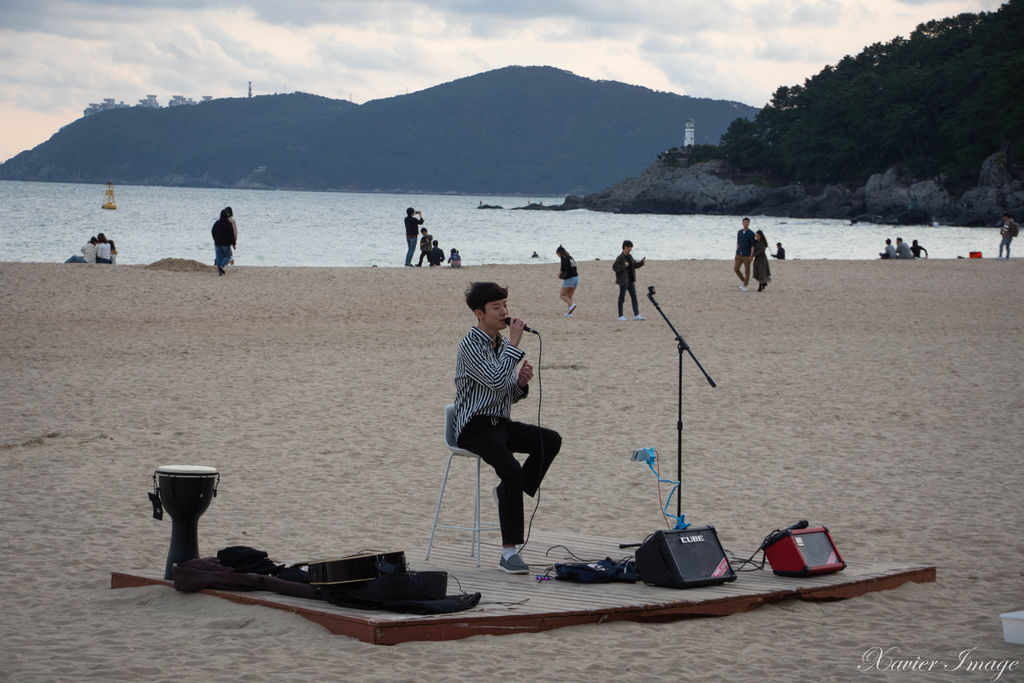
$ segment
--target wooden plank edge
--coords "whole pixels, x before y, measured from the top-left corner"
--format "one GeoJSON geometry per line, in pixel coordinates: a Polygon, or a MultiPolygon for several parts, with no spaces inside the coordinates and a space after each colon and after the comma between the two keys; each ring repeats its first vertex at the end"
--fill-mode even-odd
{"type": "MultiPolygon", "coordinates": [[[[262,599],[249,592],[211,589],[203,589],[197,592],[226,599],[239,604],[263,606],[294,613],[322,626],[333,634],[350,636],[369,643],[382,644],[382,630],[368,618],[352,617],[318,609],[295,606],[272,600],[262,599]]],[[[161,585],[173,588],[173,583],[162,579],[154,579],[116,572],[111,573],[111,589],[161,585]]]]}
{"type": "MultiPolygon", "coordinates": [[[[449,614],[426,618],[375,621],[370,617],[351,617],[323,610],[302,608],[259,598],[246,593],[206,589],[201,592],[245,604],[261,605],[292,612],[322,626],[333,634],[350,636],[372,644],[390,645],[410,641],[439,641],[456,640],[478,635],[503,635],[544,631],[567,626],[606,623],[625,620],[644,622],[666,622],[695,617],[723,616],[750,611],[764,605],[795,597],[808,600],[834,600],[851,598],[870,592],[892,589],[908,582],[926,583],[936,581],[936,567],[917,567],[880,576],[856,578],[839,585],[806,588],[796,587],[756,593],[735,595],[695,602],[671,602],[556,612],[457,617],[449,614]]],[[[111,576],[111,588],[163,585],[174,587],[170,582],[114,572],[111,576]]]]}
{"type": "Polygon", "coordinates": [[[935,567],[918,567],[882,576],[855,579],[844,585],[801,589],[797,587],[746,595],[737,595],[691,603],[670,602],[657,605],[636,605],[601,609],[541,614],[500,615],[453,620],[390,622],[380,635],[379,644],[394,644],[414,640],[444,641],[460,639],[477,635],[499,635],[545,631],[566,626],[606,623],[625,620],[644,622],[669,622],[686,618],[724,616],[750,611],[766,604],[776,603],[794,597],[810,600],[831,600],[855,597],[870,592],[893,589],[907,582],[923,583],[935,581],[936,574],[935,567]]]}
{"type": "Polygon", "coordinates": [[[936,567],[917,567],[869,578],[860,578],[842,584],[816,588],[796,590],[799,598],[807,600],[838,600],[856,597],[872,592],[894,589],[908,582],[925,583],[936,581],[936,567]]]}
{"type": "Polygon", "coordinates": [[[456,640],[479,635],[503,635],[541,632],[569,626],[609,623],[617,621],[668,622],[686,618],[721,616],[750,611],[766,603],[785,599],[793,594],[781,593],[738,596],[697,603],[667,603],[660,605],[635,605],[592,610],[506,615],[451,617],[434,621],[422,621],[389,622],[383,630],[379,644],[396,644],[409,641],[437,641],[456,640]]]}

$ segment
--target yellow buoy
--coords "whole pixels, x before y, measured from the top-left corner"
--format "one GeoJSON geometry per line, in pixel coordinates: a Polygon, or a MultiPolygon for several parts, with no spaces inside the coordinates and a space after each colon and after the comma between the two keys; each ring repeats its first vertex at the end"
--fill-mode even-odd
{"type": "Polygon", "coordinates": [[[107,183],[105,193],[105,201],[101,208],[105,209],[117,209],[114,195],[113,184],[111,183],[107,183]]]}

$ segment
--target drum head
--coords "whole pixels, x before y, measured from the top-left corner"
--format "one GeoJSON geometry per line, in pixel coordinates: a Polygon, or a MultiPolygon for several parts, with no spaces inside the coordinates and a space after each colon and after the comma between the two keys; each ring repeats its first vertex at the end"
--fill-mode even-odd
{"type": "Polygon", "coordinates": [[[218,470],[215,467],[190,465],[165,465],[157,468],[155,474],[167,476],[210,476],[218,474],[218,470]]]}

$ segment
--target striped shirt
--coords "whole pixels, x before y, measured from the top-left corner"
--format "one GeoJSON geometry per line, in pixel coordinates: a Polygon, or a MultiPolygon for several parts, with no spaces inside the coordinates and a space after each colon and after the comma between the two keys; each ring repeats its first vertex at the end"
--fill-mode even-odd
{"type": "Polygon", "coordinates": [[[471,418],[478,415],[509,419],[511,404],[527,395],[529,387],[519,387],[516,367],[525,354],[499,334],[497,349],[490,336],[477,327],[473,327],[459,345],[456,363],[455,383],[456,388],[454,432],[457,438],[471,418]]]}

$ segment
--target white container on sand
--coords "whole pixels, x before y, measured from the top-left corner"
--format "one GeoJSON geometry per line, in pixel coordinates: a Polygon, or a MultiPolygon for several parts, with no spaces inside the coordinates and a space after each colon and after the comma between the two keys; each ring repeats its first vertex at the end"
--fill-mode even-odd
{"type": "Polygon", "coordinates": [[[1004,640],[1009,643],[1024,644],[1024,610],[1019,611],[1003,613],[1000,616],[1003,626],[1004,640]]]}

